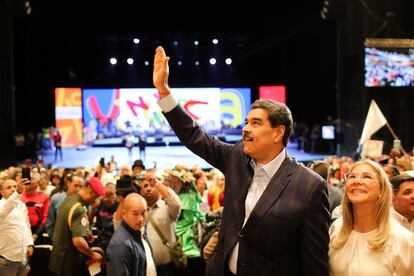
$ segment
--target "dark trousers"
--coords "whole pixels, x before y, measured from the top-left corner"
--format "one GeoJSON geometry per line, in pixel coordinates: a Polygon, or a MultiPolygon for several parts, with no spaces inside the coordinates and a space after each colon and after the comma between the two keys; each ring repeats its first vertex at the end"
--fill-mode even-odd
{"type": "Polygon", "coordinates": [[[172,263],[168,263],[168,264],[156,266],[157,276],[173,276],[175,275],[174,270],[173,264],[172,263]]]}

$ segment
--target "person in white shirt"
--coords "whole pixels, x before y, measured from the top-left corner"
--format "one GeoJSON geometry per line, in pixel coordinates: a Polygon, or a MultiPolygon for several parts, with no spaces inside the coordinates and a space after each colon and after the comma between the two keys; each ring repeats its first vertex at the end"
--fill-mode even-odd
{"type": "Polygon", "coordinates": [[[37,191],[41,192],[48,195],[49,198],[51,193],[56,187],[50,184],[49,177],[46,173],[42,172],[41,174],[40,172],[40,179],[38,183],[38,186],[37,191]]]}
{"type": "MultiPolygon", "coordinates": [[[[175,232],[176,228],[176,222],[180,214],[181,208],[181,202],[177,194],[172,189],[167,187],[158,180],[156,178],[153,172],[147,172],[144,179],[140,184],[141,189],[140,192],[147,202],[150,214],[158,226],[158,227],[170,245],[174,244],[176,240],[175,232]]],[[[152,249],[154,261],[157,268],[157,273],[159,276],[168,275],[174,275],[174,271],[170,253],[168,246],[163,244],[161,237],[157,233],[149,219],[147,219],[146,226],[146,232],[152,249]]]]}
{"type": "Polygon", "coordinates": [[[0,201],[0,275],[4,276],[15,275],[27,275],[30,270],[28,259],[33,255],[33,246],[34,246],[28,214],[28,211],[25,204],[20,199],[22,190],[24,185],[28,184],[27,178],[16,183],[13,179],[9,179],[0,184],[0,192],[2,197],[0,201]]]}
{"type": "Polygon", "coordinates": [[[392,206],[393,204],[392,215],[399,223],[410,231],[414,233],[414,177],[407,174],[403,174],[391,178],[390,181],[392,185],[393,189],[393,193],[392,206]]]}
{"type": "Polygon", "coordinates": [[[386,174],[377,163],[369,160],[362,160],[351,166],[349,171],[346,175],[345,193],[341,204],[343,216],[335,220],[330,229],[330,236],[331,240],[329,252],[330,276],[339,275],[343,276],[350,275],[354,276],[377,275],[414,275],[414,235],[390,217],[392,189],[386,174]]]}

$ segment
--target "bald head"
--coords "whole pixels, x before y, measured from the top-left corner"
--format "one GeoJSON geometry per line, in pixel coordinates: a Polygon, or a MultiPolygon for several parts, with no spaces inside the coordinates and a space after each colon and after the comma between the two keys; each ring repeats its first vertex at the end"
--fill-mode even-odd
{"type": "Polygon", "coordinates": [[[132,228],[133,230],[138,231],[144,226],[146,218],[147,210],[147,204],[145,199],[140,195],[136,193],[130,193],[124,200],[124,205],[122,211],[122,217],[126,224],[132,228]]]}

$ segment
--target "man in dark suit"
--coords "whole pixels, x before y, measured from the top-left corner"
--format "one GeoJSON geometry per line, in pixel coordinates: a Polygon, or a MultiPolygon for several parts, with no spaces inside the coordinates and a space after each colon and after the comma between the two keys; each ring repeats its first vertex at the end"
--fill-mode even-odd
{"type": "Polygon", "coordinates": [[[223,218],[216,250],[207,265],[206,275],[328,275],[329,209],[327,185],[325,180],[287,155],[285,148],[292,131],[293,120],[290,111],[286,105],[269,100],[259,100],[253,103],[243,128],[243,140],[235,144],[227,144],[205,133],[177,103],[170,93],[168,82],[169,69],[168,64],[169,58],[162,47],[157,47],[154,61],[153,82],[158,91],[160,98],[159,104],[166,118],[182,143],[192,151],[223,172],[226,177],[223,218]]]}

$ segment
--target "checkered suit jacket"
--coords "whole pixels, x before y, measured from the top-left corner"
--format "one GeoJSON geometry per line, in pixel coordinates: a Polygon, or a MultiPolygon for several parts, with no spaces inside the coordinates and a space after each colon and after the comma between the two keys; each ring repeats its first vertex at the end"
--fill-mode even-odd
{"type": "Polygon", "coordinates": [[[321,177],[290,157],[286,157],[283,163],[271,180],[243,227],[245,215],[245,201],[249,187],[253,177],[253,171],[250,165],[250,158],[243,153],[243,146],[241,142],[234,144],[227,144],[205,133],[187,114],[181,107],[178,106],[171,111],[164,114],[182,143],[193,152],[223,172],[226,178],[223,219],[219,235],[219,240],[214,254],[207,264],[206,275],[215,276],[224,275],[233,248],[239,241],[239,250],[237,266],[237,275],[328,275],[329,211],[327,184],[321,177]]]}

